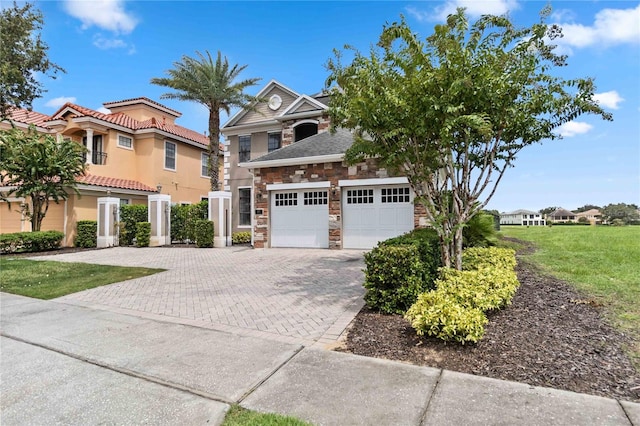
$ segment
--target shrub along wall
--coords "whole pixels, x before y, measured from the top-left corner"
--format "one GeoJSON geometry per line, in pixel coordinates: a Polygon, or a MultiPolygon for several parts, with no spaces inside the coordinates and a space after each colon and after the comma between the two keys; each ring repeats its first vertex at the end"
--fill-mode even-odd
{"type": "Polygon", "coordinates": [[[89,220],[82,220],[77,222],[77,232],[74,241],[74,247],[93,248],[97,247],[97,221],[89,220]]]}
{"type": "Polygon", "coordinates": [[[34,252],[51,250],[59,248],[65,233],[58,231],[35,231],[33,232],[22,232],[6,234],[0,234],[0,252],[4,253],[25,252],[34,252]]]}
{"type": "Polygon", "coordinates": [[[196,242],[196,222],[199,220],[208,220],[208,202],[205,200],[197,204],[185,205],[180,205],[176,204],[171,207],[171,240],[174,241],[184,242],[189,241],[196,242]]]}
{"type": "Polygon", "coordinates": [[[123,246],[128,246],[133,245],[133,240],[136,236],[138,223],[148,221],[148,209],[147,205],[142,204],[138,205],[121,205],[120,210],[119,237],[119,244],[123,246]]]}

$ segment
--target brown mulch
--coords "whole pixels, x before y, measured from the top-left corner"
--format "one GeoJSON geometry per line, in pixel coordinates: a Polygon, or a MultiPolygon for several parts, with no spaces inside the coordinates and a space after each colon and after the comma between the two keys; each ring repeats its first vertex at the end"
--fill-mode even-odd
{"type": "MultiPolygon", "coordinates": [[[[478,375],[589,394],[640,402],[640,374],[634,367],[622,348],[635,344],[633,340],[607,324],[603,317],[602,307],[595,299],[587,299],[562,281],[542,273],[520,259],[516,271],[521,285],[510,306],[500,311],[490,314],[483,339],[476,344],[463,345],[445,342],[429,337],[419,337],[404,318],[398,315],[382,315],[364,307],[355,318],[349,330],[344,347],[338,350],[361,355],[395,360],[478,375]]],[[[526,245],[525,252],[533,249],[531,245],[526,245]]]]}

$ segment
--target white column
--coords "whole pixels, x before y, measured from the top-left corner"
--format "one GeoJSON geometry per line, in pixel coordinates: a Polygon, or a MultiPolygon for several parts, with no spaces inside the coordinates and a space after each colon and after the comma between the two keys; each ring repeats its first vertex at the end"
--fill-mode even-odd
{"type": "Polygon", "coordinates": [[[86,163],[88,164],[92,164],[92,158],[93,138],[93,129],[86,129],[86,135],[87,147],[88,151],[86,155],[86,163]]]}
{"type": "Polygon", "coordinates": [[[112,197],[100,197],[97,201],[98,205],[97,248],[111,247],[116,244],[117,234],[116,224],[119,220],[119,213],[120,199],[112,197]]]}
{"type": "Polygon", "coordinates": [[[223,247],[232,245],[231,232],[231,221],[232,217],[231,202],[231,192],[221,191],[213,191],[208,193],[208,198],[209,210],[208,219],[214,222],[214,247],[223,247]]]}
{"type": "Polygon", "coordinates": [[[151,224],[150,246],[153,247],[157,246],[170,245],[171,243],[170,211],[171,199],[170,195],[164,194],[153,194],[148,196],[148,220],[151,224]]]}

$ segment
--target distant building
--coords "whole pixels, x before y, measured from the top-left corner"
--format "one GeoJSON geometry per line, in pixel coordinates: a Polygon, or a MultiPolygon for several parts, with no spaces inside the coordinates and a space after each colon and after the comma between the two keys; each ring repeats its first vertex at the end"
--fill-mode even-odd
{"type": "Polygon", "coordinates": [[[596,209],[592,209],[582,212],[576,214],[577,220],[578,221],[583,217],[587,219],[588,220],[590,224],[601,224],[602,222],[602,214],[600,210],[596,209]]]}
{"type": "Polygon", "coordinates": [[[546,216],[547,221],[554,223],[563,222],[577,222],[577,214],[567,210],[563,208],[559,208],[546,216]]]}
{"type": "Polygon", "coordinates": [[[545,220],[539,212],[530,211],[528,210],[520,209],[515,211],[500,214],[500,225],[512,225],[535,226],[545,226],[546,224],[545,220]]]}

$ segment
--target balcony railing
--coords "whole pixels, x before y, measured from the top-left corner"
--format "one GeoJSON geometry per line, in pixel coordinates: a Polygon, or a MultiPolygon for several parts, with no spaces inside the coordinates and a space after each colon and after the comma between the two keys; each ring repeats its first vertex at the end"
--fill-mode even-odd
{"type": "MultiPolygon", "coordinates": [[[[93,151],[91,154],[91,164],[98,165],[106,165],[107,153],[99,151],[93,151]]],[[[83,154],[83,161],[87,162],[86,161],[87,157],[86,158],[87,153],[83,154]]]]}

